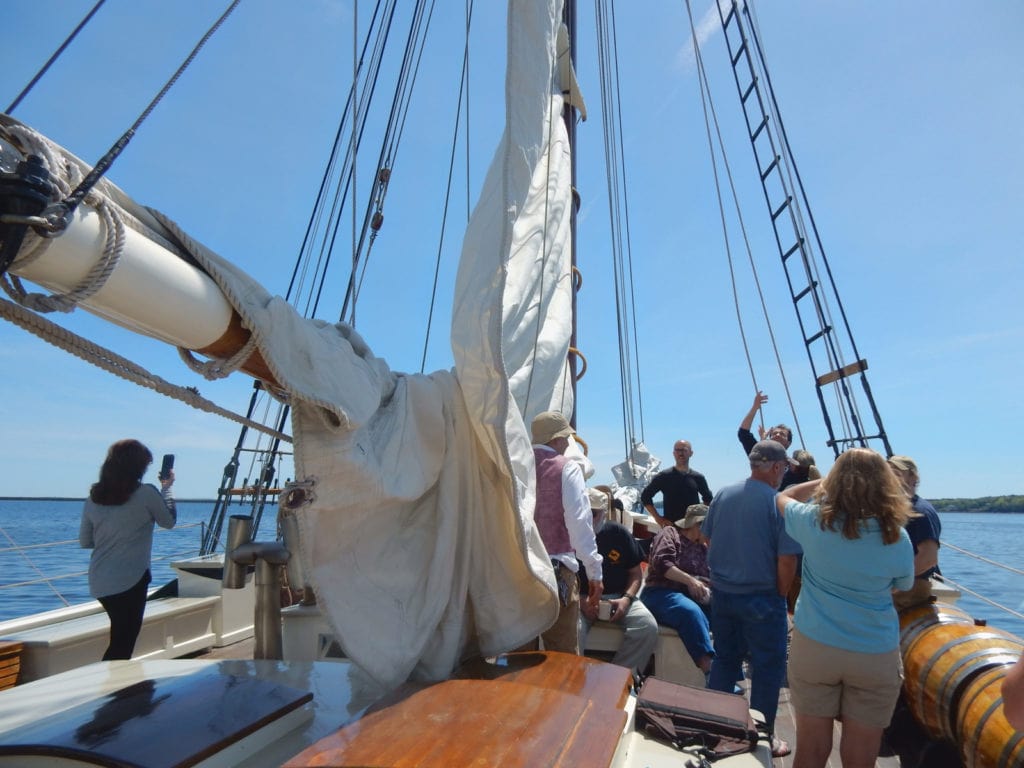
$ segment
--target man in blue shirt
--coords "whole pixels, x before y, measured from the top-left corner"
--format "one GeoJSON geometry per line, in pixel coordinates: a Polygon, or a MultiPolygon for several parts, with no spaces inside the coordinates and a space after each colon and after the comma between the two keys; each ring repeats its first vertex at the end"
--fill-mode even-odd
{"type": "Polygon", "coordinates": [[[754,445],[749,453],[751,475],[744,481],[721,489],[712,502],[701,530],[710,542],[708,559],[711,575],[712,601],[712,629],[716,654],[711,669],[709,688],[731,692],[737,679],[742,679],[742,661],[749,655],[751,667],[751,706],[763,714],[770,734],[773,758],[790,754],[789,744],[774,736],[774,723],[786,667],[788,621],[785,597],[796,570],[796,556],[801,551],[799,545],[785,533],[783,518],[776,512],[775,495],[789,464],[785,447],[773,440],[762,440],[754,445]]]}

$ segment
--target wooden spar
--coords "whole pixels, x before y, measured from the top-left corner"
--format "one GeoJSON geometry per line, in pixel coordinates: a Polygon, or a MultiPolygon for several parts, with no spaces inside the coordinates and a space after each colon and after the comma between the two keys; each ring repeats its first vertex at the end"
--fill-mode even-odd
{"type": "MultiPolygon", "coordinates": [[[[213,280],[197,266],[132,228],[126,227],[124,248],[118,264],[105,283],[95,294],[79,303],[83,309],[129,330],[208,357],[223,359],[232,357],[250,340],[251,332],[242,326],[241,318],[213,280]]],[[[59,237],[53,238],[42,256],[22,266],[15,263],[10,272],[57,293],[65,293],[79,286],[102,256],[105,238],[102,220],[93,208],[83,205],[77,209],[69,226],[59,237]]],[[[240,366],[241,370],[275,387],[279,386],[258,349],[240,366]]]]}

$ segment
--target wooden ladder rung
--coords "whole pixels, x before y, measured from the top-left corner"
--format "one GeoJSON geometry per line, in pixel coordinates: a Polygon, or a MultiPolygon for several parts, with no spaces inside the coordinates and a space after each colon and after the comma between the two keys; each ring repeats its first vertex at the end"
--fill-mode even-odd
{"type": "Polygon", "coordinates": [[[822,386],[832,383],[838,380],[868,369],[867,360],[861,359],[842,368],[822,375],[817,380],[817,385],[822,386]]]}

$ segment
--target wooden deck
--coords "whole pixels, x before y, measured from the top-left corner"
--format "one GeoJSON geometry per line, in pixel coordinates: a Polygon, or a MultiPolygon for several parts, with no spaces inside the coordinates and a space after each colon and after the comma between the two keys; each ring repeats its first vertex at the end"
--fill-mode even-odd
{"type": "MultiPolygon", "coordinates": [[[[883,740],[882,753],[876,763],[876,768],[960,768],[960,764],[955,755],[951,755],[939,744],[931,745],[926,754],[922,753],[918,738],[907,738],[896,741],[883,740]]],[[[794,712],[790,702],[788,687],[781,691],[776,722],[776,733],[795,747],[796,742],[794,712]]],[[[229,659],[252,658],[255,643],[252,638],[238,643],[197,654],[194,658],[213,659],[229,659]]],[[[842,768],[839,754],[840,728],[837,722],[834,733],[833,752],[827,765],[828,768],[842,768]]],[[[894,720],[898,720],[901,730],[916,728],[907,713],[898,709],[894,720]]],[[[788,768],[793,765],[793,754],[772,760],[774,768],[788,768]]]]}

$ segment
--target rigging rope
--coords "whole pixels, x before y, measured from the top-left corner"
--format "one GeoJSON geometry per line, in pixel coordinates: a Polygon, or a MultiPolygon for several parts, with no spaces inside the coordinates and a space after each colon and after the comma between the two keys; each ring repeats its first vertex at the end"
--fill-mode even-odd
{"type": "MultiPolygon", "coordinates": [[[[435,261],[434,273],[429,305],[421,360],[420,373],[425,373],[432,323],[438,288],[442,253],[450,202],[452,197],[452,184],[458,140],[459,125],[462,117],[462,109],[465,98],[467,121],[469,93],[468,95],[469,65],[469,38],[473,6],[471,0],[467,5],[466,23],[462,66],[454,125],[443,209],[435,261]]],[[[467,148],[469,143],[468,123],[467,123],[466,142],[467,148]]],[[[468,189],[469,169],[467,160],[466,176],[468,189]]]]}
{"type": "Polygon", "coordinates": [[[204,411],[218,415],[291,443],[290,436],[221,407],[201,396],[195,388],[175,385],[151,373],[140,366],[101,346],[93,343],[24,308],[4,299],[0,299],[0,316],[10,321],[50,343],[108,372],[204,411]]]}
{"type": "Polygon", "coordinates": [[[732,283],[734,303],[745,353],[755,391],[760,391],[756,378],[743,325],[727,228],[710,125],[713,121],[717,140],[743,240],[777,367],[800,444],[805,445],[804,439],[773,326],[740,206],[734,178],[729,161],[701,53],[689,0],[686,4],[689,19],[700,88],[710,155],[723,230],[726,253],[732,283]]]}
{"type": "Polygon", "coordinates": [[[147,118],[196,57],[204,45],[236,8],[240,0],[234,0],[214,24],[210,27],[185,60],[131,126],[92,169],[78,186],[59,206],[61,217],[65,226],[70,219],[70,215],[105,174],[133,137],[136,131],[147,118]]]}
{"type": "Polygon", "coordinates": [[[353,265],[339,319],[355,325],[354,318],[355,306],[368,268],[369,252],[375,242],[375,231],[371,226],[376,216],[381,210],[397,157],[397,150],[403,133],[409,106],[434,8],[433,1],[424,21],[425,0],[417,0],[409,32],[377,165],[378,170],[388,169],[386,175],[379,172],[375,175],[357,244],[353,248],[353,265]],[[368,253],[362,254],[365,246],[368,253]]]}
{"type": "Polygon", "coordinates": [[[105,0],[99,0],[94,6],[52,55],[32,79],[6,109],[6,114],[12,114],[26,96],[46,73],[52,65],[63,53],[78,34],[104,4],[105,0]]]}
{"type": "Polygon", "coordinates": [[[942,547],[951,549],[960,553],[978,560],[998,567],[1018,575],[1024,576],[1024,571],[987,558],[949,543],[945,540],[940,543],[942,547]]]}
{"type": "Polygon", "coordinates": [[[602,119],[609,212],[619,361],[620,385],[624,438],[624,455],[629,459],[638,440],[644,440],[644,422],[637,331],[635,286],[629,229],[629,217],[621,107],[614,4],[599,2],[596,9],[600,92],[603,106],[602,119]],[[627,328],[632,328],[632,338],[627,328]]]}
{"type": "Polygon", "coordinates": [[[1024,619],[1024,614],[988,598],[954,581],[943,574],[942,581],[953,586],[957,589],[970,595],[984,602],[1008,613],[1020,619],[1024,619]]]}
{"type": "MultiPolygon", "coordinates": [[[[0,526],[0,532],[14,547],[32,570],[39,574],[41,578],[34,583],[45,583],[64,604],[66,606],[70,605],[69,601],[62,595],[45,575],[25,553],[17,544],[4,527],[0,526]]],[[[12,584],[3,586],[17,586],[12,584]]]]}

